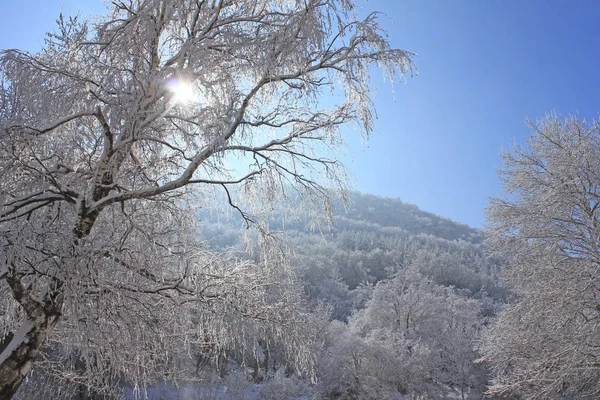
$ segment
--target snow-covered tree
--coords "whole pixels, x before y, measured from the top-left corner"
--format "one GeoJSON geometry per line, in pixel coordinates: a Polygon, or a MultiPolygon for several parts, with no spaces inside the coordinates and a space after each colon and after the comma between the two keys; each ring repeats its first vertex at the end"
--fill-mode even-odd
{"type": "Polygon", "coordinates": [[[493,368],[494,381],[489,390],[491,394],[514,395],[539,399],[562,398],[598,398],[600,394],[600,331],[598,323],[600,316],[600,215],[600,126],[598,122],[588,123],[572,118],[563,120],[552,114],[536,124],[530,123],[533,134],[527,141],[527,145],[504,154],[504,167],[501,173],[507,198],[493,200],[489,209],[490,245],[507,259],[506,280],[513,288],[514,296],[505,312],[489,334],[483,348],[485,359],[493,368]]]}
{"type": "Polygon", "coordinates": [[[400,395],[437,397],[450,392],[461,393],[463,398],[481,394],[485,381],[482,368],[473,362],[479,357],[473,348],[481,325],[478,317],[480,306],[476,300],[469,300],[455,293],[453,289],[441,286],[422,276],[413,267],[395,274],[392,278],[379,282],[365,308],[355,313],[346,326],[336,322],[331,327],[332,344],[323,358],[323,379],[326,392],[355,396],[360,399],[372,399],[395,398],[400,395]]]}
{"type": "MultiPolygon", "coordinates": [[[[290,187],[330,208],[324,186],[343,185],[343,175],[334,156],[340,142],[339,126],[355,121],[367,135],[372,129],[369,70],[376,63],[393,77],[411,71],[410,53],[390,48],[374,14],[358,19],[349,0],[261,0],[257,1],[117,0],[110,13],[93,24],[60,17],[58,31],[48,37],[45,48],[36,55],[12,49],[0,52],[0,271],[2,299],[0,374],[0,399],[10,398],[35,363],[43,363],[60,375],[61,354],[80,354],[86,369],[99,372],[94,376],[112,375],[136,380],[155,371],[174,379],[172,349],[185,352],[193,331],[210,344],[217,336],[228,334],[194,326],[184,306],[203,304],[218,316],[228,311],[265,321],[281,320],[289,308],[268,294],[268,286],[283,279],[271,270],[281,265],[267,258],[255,264],[218,259],[198,245],[192,217],[186,211],[195,192],[194,205],[207,206],[213,198],[222,199],[241,213],[250,224],[254,220],[249,199],[258,198],[254,205],[263,206],[290,187]],[[60,349],[41,354],[43,343],[56,343],[60,349]]],[[[66,379],[74,372],[62,370],[66,379]]]]}

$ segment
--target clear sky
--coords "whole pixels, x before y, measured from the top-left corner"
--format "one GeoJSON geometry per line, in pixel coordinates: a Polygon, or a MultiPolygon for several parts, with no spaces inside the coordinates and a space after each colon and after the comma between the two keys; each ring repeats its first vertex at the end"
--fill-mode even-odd
{"type": "MultiPolygon", "coordinates": [[[[356,179],[352,185],[358,190],[388,197],[398,197],[423,209],[477,227],[484,226],[484,210],[490,196],[500,196],[501,190],[495,169],[500,166],[500,150],[520,143],[529,132],[525,125],[525,118],[537,119],[550,112],[596,119],[600,110],[600,2],[556,0],[455,0],[372,0],[365,2],[357,0],[362,12],[378,10],[386,14],[380,21],[387,28],[392,46],[419,53],[415,61],[419,75],[395,86],[395,96],[376,74],[374,82],[380,87],[375,99],[378,114],[377,133],[365,145],[356,137],[350,140],[351,153],[348,164],[356,179]]],[[[79,9],[85,15],[103,10],[101,0],[0,0],[0,48],[19,48],[34,51],[41,47],[45,32],[52,29],[59,12],[76,13],[79,9]]]]}

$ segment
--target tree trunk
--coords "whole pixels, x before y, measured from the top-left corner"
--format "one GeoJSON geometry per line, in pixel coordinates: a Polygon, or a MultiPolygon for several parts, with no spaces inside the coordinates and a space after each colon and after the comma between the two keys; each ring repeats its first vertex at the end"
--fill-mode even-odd
{"type": "Polygon", "coordinates": [[[261,383],[263,377],[261,376],[260,371],[260,363],[258,358],[255,358],[254,361],[254,369],[252,379],[254,383],[261,383]]]}
{"type": "Polygon", "coordinates": [[[42,321],[36,321],[26,320],[0,355],[0,400],[10,400],[19,388],[23,380],[32,369],[34,360],[38,356],[43,343],[58,321],[58,316],[47,316],[42,321]]]}
{"type": "Polygon", "coordinates": [[[49,334],[54,328],[59,320],[63,302],[63,296],[62,283],[56,280],[54,289],[46,294],[43,302],[34,299],[17,276],[6,276],[5,280],[11,288],[13,296],[26,312],[27,318],[8,343],[3,343],[4,348],[0,355],[0,400],[10,400],[19,388],[23,380],[32,369],[34,361],[39,354],[41,348],[49,334]]]}

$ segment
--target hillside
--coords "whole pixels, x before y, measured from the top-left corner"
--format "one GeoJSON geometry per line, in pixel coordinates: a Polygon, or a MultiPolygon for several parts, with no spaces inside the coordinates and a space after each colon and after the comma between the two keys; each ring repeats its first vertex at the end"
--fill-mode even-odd
{"type": "MultiPolygon", "coordinates": [[[[499,263],[485,256],[482,243],[484,235],[482,231],[421,210],[415,205],[405,203],[400,200],[353,192],[350,196],[350,205],[346,207],[340,203],[336,203],[332,224],[322,223],[318,230],[305,219],[282,218],[282,213],[276,213],[268,223],[271,230],[285,230],[291,261],[311,300],[324,301],[334,306],[334,317],[345,320],[356,306],[353,291],[365,285],[372,285],[387,278],[397,271],[413,265],[425,276],[442,285],[460,289],[469,297],[489,296],[496,300],[504,300],[507,291],[498,284],[499,263]]],[[[201,234],[215,248],[221,250],[241,247],[244,225],[238,215],[218,221],[204,214],[201,234]]]]}
{"type": "MultiPolygon", "coordinates": [[[[295,219],[284,218],[282,212],[276,212],[269,222],[269,227],[274,230],[284,230],[292,236],[300,233],[317,234],[322,232],[324,236],[333,235],[344,231],[367,232],[378,236],[393,237],[406,237],[420,235],[428,235],[438,238],[453,241],[460,240],[475,244],[482,243],[484,235],[482,231],[420,209],[415,204],[405,203],[396,198],[387,198],[356,192],[350,192],[349,202],[345,205],[338,201],[334,205],[334,212],[332,224],[328,224],[322,221],[318,230],[306,219],[295,219]]],[[[201,235],[208,240],[212,240],[220,247],[237,244],[240,233],[239,227],[243,225],[239,214],[229,212],[226,217],[209,214],[199,214],[203,222],[201,235]]]]}
{"type": "MultiPolygon", "coordinates": [[[[500,283],[501,262],[486,256],[482,231],[421,210],[416,206],[399,200],[352,192],[348,208],[337,202],[331,224],[319,223],[277,212],[267,225],[274,231],[285,229],[285,235],[280,237],[310,310],[317,315],[323,310],[328,310],[329,326],[323,331],[309,333],[323,342],[318,359],[320,364],[318,392],[327,398],[337,399],[350,392],[363,393],[366,398],[390,398],[396,392],[435,398],[461,393],[467,398],[480,398],[486,382],[485,368],[472,362],[480,356],[474,349],[481,330],[506,302],[508,291],[500,283]],[[353,365],[357,358],[362,360],[360,365],[353,365]]],[[[242,233],[247,232],[239,216],[217,220],[204,215],[202,234],[216,249],[241,249],[242,233]]]]}

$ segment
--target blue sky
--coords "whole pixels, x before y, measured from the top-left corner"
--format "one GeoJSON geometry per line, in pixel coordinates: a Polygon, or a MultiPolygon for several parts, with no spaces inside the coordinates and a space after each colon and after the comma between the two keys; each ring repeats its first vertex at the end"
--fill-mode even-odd
{"type": "MultiPolygon", "coordinates": [[[[356,179],[352,184],[357,190],[389,197],[398,197],[423,209],[477,227],[484,226],[484,210],[490,196],[500,196],[501,189],[495,170],[500,164],[500,151],[522,141],[529,133],[525,123],[526,118],[537,119],[550,112],[596,119],[600,110],[598,93],[600,88],[600,23],[600,3],[589,1],[519,0],[499,1],[462,0],[458,1],[373,0],[357,3],[362,12],[378,10],[386,14],[380,21],[387,28],[392,46],[418,53],[415,62],[419,75],[395,86],[395,96],[377,72],[373,80],[379,87],[375,100],[378,115],[377,132],[366,145],[349,131],[351,151],[346,160],[356,179]]],[[[103,10],[101,0],[0,0],[0,48],[12,47],[34,50],[41,48],[45,32],[52,29],[59,12],[89,14],[103,10]]]]}
{"type": "Polygon", "coordinates": [[[364,151],[355,152],[354,171],[358,190],[401,199],[416,204],[421,208],[476,227],[484,225],[484,210],[490,196],[499,196],[502,192],[495,170],[500,164],[500,151],[522,141],[530,133],[525,124],[526,118],[538,119],[550,111],[594,119],[598,117],[600,80],[600,2],[584,1],[545,1],[539,0],[513,1],[450,1],[377,0],[368,2],[364,8],[380,10],[388,15],[381,21],[388,30],[393,46],[414,51],[420,55],[415,60],[420,75],[395,89],[396,103],[386,87],[381,87],[376,100],[379,132],[364,151]]]}

